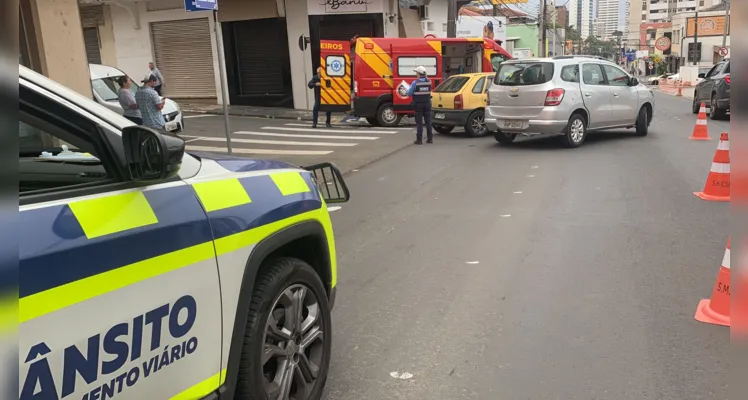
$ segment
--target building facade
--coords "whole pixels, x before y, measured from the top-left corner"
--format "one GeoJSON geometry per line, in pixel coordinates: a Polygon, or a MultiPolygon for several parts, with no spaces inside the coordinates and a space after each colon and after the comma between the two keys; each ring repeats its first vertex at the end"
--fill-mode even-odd
{"type": "Polygon", "coordinates": [[[648,44],[640,42],[640,25],[648,23],[660,23],[671,22],[673,16],[680,13],[689,12],[694,12],[698,6],[700,10],[712,7],[716,5],[721,4],[724,0],[628,0],[627,13],[627,25],[626,46],[628,48],[645,50],[648,44]]]}
{"type": "MultiPolygon", "coordinates": [[[[223,90],[227,92],[230,104],[309,109],[313,106],[313,92],[306,87],[319,61],[319,39],[350,40],[354,35],[376,37],[399,36],[402,19],[397,0],[367,0],[344,3],[322,0],[220,0],[216,23],[212,11],[185,11],[185,0],[21,0],[20,15],[20,45],[19,62],[90,97],[91,87],[88,70],[88,63],[99,63],[117,67],[138,82],[148,71],[148,63],[154,61],[165,77],[164,95],[186,103],[220,104],[223,90]],[[225,54],[226,85],[221,85],[218,59],[221,53],[225,54]]],[[[410,9],[402,12],[410,17],[410,9]]]]}
{"type": "Polygon", "coordinates": [[[566,6],[567,6],[569,14],[569,26],[575,28],[583,39],[585,39],[594,33],[594,18],[595,4],[594,0],[569,0],[566,6]]]}
{"type": "Polygon", "coordinates": [[[616,31],[622,30],[619,10],[621,5],[620,0],[598,0],[597,9],[597,20],[603,25],[601,38],[605,40],[613,39],[613,33],[616,31]]]}

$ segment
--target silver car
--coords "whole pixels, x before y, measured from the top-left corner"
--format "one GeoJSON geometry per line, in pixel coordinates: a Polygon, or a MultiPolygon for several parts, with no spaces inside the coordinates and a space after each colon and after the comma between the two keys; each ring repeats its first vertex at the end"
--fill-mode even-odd
{"type": "Polygon", "coordinates": [[[489,92],[485,116],[486,125],[492,130],[497,141],[503,144],[512,143],[518,134],[529,136],[538,135],[551,135],[562,136],[566,146],[575,147],[582,145],[589,131],[619,128],[636,128],[636,135],[645,136],[654,114],[654,93],[614,63],[599,58],[580,56],[561,56],[553,58],[509,60],[501,63],[489,92]]]}

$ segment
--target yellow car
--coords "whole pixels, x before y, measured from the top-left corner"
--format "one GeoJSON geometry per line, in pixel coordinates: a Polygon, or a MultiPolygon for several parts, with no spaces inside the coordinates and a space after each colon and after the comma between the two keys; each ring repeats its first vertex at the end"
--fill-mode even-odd
{"type": "Polygon", "coordinates": [[[480,136],[488,133],[484,118],[484,109],[487,104],[487,91],[492,84],[495,73],[483,73],[454,74],[434,89],[432,93],[432,104],[431,119],[433,128],[440,133],[449,133],[456,127],[463,127],[470,136],[480,136]]]}

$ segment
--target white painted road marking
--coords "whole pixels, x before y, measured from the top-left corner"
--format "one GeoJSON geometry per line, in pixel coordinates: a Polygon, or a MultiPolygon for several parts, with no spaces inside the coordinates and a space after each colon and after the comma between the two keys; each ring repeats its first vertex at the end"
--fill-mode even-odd
{"type": "Polygon", "coordinates": [[[328,212],[333,212],[341,209],[343,207],[337,206],[331,206],[327,208],[328,210],[328,212]]]}
{"type": "Polygon", "coordinates": [[[471,265],[479,264],[479,261],[469,261],[465,263],[468,264],[473,264],[471,265]]]}
{"type": "Polygon", "coordinates": [[[199,115],[183,115],[183,118],[187,119],[194,118],[214,117],[219,116],[220,115],[206,114],[201,114],[199,115]]]}
{"type": "Polygon", "coordinates": [[[501,214],[503,215],[499,215],[504,218],[508,217],[512,217],[511,216],[510,214],[501,214]]]}
{"type": "Polygon", "coordinates": [[[513,192],[513,194],[521,194],[524,192],[520,191],[517,191],[513,192]]]}
{"type": "MultiPolygon", "coordinates": [[[[361,133],[361,130],[353,130],[331,129],[305,128],[279,127],[264,126],[260,129],[280,130],[285,131],[292,131],[296,132],[300,131],[309,132],[338,133],[361,133]]],[[[395,134],[398,132],[396,131],[366,130],[367,133],[376,134],[395,134]]]]}
{"type": "MultiPolygon", "coordinates": [[[[358,128],[362,131],[366,131],[370,130],[373,126],[366,124],[344,123],[339,124],[333,124],[334,127],[343,127],[358,128]]],[[[404,126],[399,126],[395,127],[388,127],[385,129],[411,130],[416,128],[414,126],[410,127],[404,126]]],[[[285,126],[310,127],[312,124],[290,123],[286,123],[285,126]]]]}
{"type": "MultiPolygon", "coordinates": [[[[261,154],[284,155],[327,155],[333,153],[333,151],[320,151],[298,150],[285,150],[263,149],[232,148],[232,153],[251,154],[261,154]]],[[[187,150],[211,152],[226,152],[227,148],[217,147],[195,146],[188,146],[187,150]]]]}
{"type": "MultiPolygon", "coordinates": [[[[321,142],[309,142],[287,141],[272,140],[250,139],[232,138],[232,143],[266,144],[269,145],[285,145],[308,146],[316,146],[339,147],[352,147],[357,145],[359,143],[343,143],[321,142]]],[[[227,138],[213,137],[202,137],[200,141],[225,142],[227,138]]]]}
{"type": "Polygon", "coordinates": [[[246,135],[268,136],[277,137],[307,138],[318,139],[339,139],[343,140],[347,139],[356,140],[376,140],[380,138],[376,136],[343,136],[321,135],[303,134],[281,133],[262,132],[246,131],[237,131],[233,134],[246,135]]]}
{"type": "Polygon", "coordinates": [[[187,143],[200,140],[203,138],[201,137],[195,137],[195,138],[187,140],[185,140],[185,143],[187,143]]]}

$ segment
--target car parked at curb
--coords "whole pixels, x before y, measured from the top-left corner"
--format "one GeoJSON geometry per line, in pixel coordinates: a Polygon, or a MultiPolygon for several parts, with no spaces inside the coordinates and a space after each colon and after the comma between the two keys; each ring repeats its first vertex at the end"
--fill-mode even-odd
{"type": "Polygon", "coordinates": [[[489,89],[489,104],[486,108],[485,119],[488,129],[495,131],[494,136],[499,143],[506,144],[513,142],[517,135],[532,136],[541,135],[560,136],[568,147],[577,147],[583,144],[589,132],[620,128],[636,128],[636,135],[647,136],[649,126],[653,118],[655,101],[653,91],[612,62],[587,56],[560,56],[553,58],[510,60],[503,62],[495,76],[493,85],[489,89]]]}
{"type": "Polygon", "coordinates": [[[692,110],[693,114],[698,114],[702,101],[709,109],[709,113],[710,119],[714,120],[723,119],[730,110],[730,90],[731,86],[730,67],[730,59],[719,62],[714,66],[705,74],[700,72],[699,77],[704,79],[695,86],[692,110]]]}
{"type": "MultiPolygon", "coordinates": [[[[123,110],[118,101],[118,92],[120,88],[117,81],[121,76],[127,76],[124,72],[114,67],[96,64],[89,64],[90,77],[93,90],[94,98],[96,102],[121,115],[123,114],[123,110]]],[[[184,123],[182,111],[177,103],[171,99],[167,98],[164,106],[162,112],[165,122],[165,130],[172,133],[179,133],[183,131],[184,127],[184,123]]],[[[140,87],[138,84],[139,80],[131,78],[132,85],[131,90],[134,95],[140,87]]]]}
{"type": "Polygon", "coordinates": [[[432,125],[437,132],[445,134],[450,132],[456,127],[464,127],[466,133],[473,137],[487,134],[488,130],[485,123],[484,113],[487,102],[487,90],[492,85],[494,72],[489,73],[473,73],[454,75],[449,78],[436,87],[432,93],[432,125]]]}

